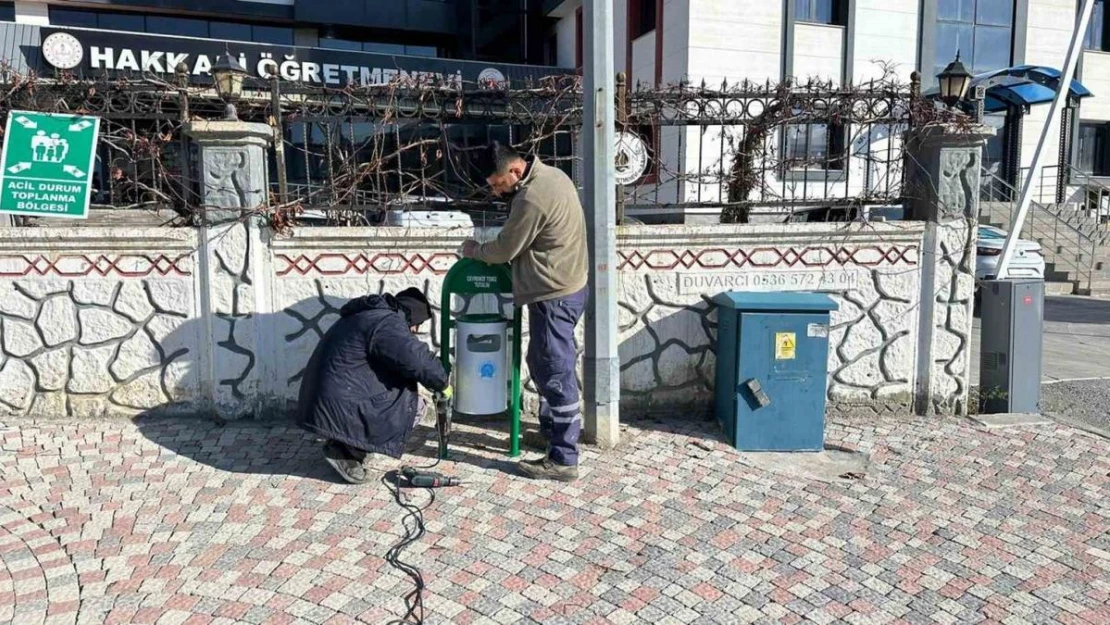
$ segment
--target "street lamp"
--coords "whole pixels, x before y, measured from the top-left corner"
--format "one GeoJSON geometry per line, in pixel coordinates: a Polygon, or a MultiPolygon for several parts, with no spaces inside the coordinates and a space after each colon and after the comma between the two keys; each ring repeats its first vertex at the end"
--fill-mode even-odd
{"type": "Polygon", "coordinates": [[[947,66],[938,76],[940,98],[948,107],[953,107],[966,96],[972,77],[960,60],[960,54],[958,51],[956,59],[947,66]]]}
{"type": "Polygon", "coordinates": [[[225,111],[225,121],[238,121],[237,111],[234,102],[241,97],[243,82],[247,72],[235,57],[226,51],[211,68],[217,92],[226,104],[225,111]]]}

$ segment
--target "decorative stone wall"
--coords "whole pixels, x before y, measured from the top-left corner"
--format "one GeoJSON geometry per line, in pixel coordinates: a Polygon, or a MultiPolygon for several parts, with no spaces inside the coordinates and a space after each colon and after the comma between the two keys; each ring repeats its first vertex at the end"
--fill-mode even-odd
{"type": "MultiPolygon", "coordinates": [[[[440,285],[469,230],[431,230],[302,228],[291,237],[275,237],[250,222],[235,222],[205,230],[156,230],[133,232],[98,229],[0,231],[0,413],[85,416],[165,409],[214,412],[225,417],[278,415],[290,407],[312,350],[349,298],[417,286],[439,309],[440,285]]],[[[707,298],[727,290],[805,290],[831,293],[841,307],[832,317],[829,395],[835,409],[908,410],[915,377],[922,223],[895,224],[808,224],[720,227],[637,227],[621,229],[619,245],[622,408],[628,416],[660,411],[706,412],[714,381],[716,314],[707,298]]],[[[511,311],[511,304],[486,297],[453,304],[455,312],[511,311]]],[[[438,349],[438,318],[433,318],[423,338],[438,349]]],[[[526,408],[535,404],[526,368],[526,408]]]]}
{"type": "Polygon", "coordinates": [[[204,378],[213,388],[209,391],[217,413],[240,416],[256,408],[260,403],[262,391],[256,366],[260,353],[256,338],[261,328],[257,328],[255,279],[268,280],[267,276],[257,276],[251,260],[261,243],[256,224],[252,222],[232,222],[201,230],[201,236],[208,236],[205,242],[206,268],[210,286],[203,297],[200,324],[211,337],[211,360],[198,358],[192,361],[199,367],[211,366],[204,378]]]}
{"type": "Polygon", "coordinates": [[[186,365],[187,356],[197,351],[199,338],[189,320],[197,318],[194,300],[196,233],[189,230],[156,229],[137,232],[100,233],[83,229],[59,231],[32,229],[6,230],[0,240],[0,412],[62,416],[96,417],[111,414],[132,414],[159,407],[190,405],[198,390],[196,371],[186,365]]]}
{"type": "Polygon", "coordinates": [[[973,303],[975,284],[975,250],[976,222],[965,219],[953,219],[936,225],[937,257],[934,293],[931,387],[931,411],[938,414],[967,414],[970,389],[971,354],[973,303]]]}
{"type": "Polygon", "coordinates": [[[833,410],[908,410],[911,405],[916,353],[916,316],[920,289],[919,266],[923,230],[921,224],[808,224],[732,227],[661,227],[624,230],[619,252],[622,283],[620,305],[620,352],[622,364],[622,409],[637,413],[680,409],[703,413],[710,409],[715,370],[716,313],[708,299],[724,291],[816,291],[830,294],[840,307],[831,317],[828,397],[833,410]]]}
{"type": "MultiPolygon", "coordinates": [[[[339,309],[350,299],[372,293],[394,293],[410,287],[418,288],[428,297],[434,312],[431,322],[422,327],[421,338],[439,353],[439,327],[443,278],[458,258],[456,251],[471,232],[458,230],[407,231],[384,229],[319,228],[299,231],[292,238],[279,238],[272,241],[273,309],[277,311],[270,326],[283,355],[276,367],[274,378],[294,395],[312,351],[323,334],[339,317],[339,309]]],[[[499,312],[509,318],[513,313],[512,301],[500,297],[481,296],[471,299],[455,298],[452,314],[499,312]]],[[[524,363],[525,409],[537,401],[524,363]]],[[[525,341],[527,336],[527,312],[523,311],[523,328],[525,341]]]]}

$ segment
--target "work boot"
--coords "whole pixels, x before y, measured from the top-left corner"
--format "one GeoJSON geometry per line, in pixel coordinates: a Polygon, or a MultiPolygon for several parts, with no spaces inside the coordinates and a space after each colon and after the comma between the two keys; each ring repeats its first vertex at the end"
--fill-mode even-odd
{"type": "Polygon", "coordinates": [[[332,441],[328,441],[325,445],[324,450],[325,459],[340,475],[348,483],[359,485],[367,483],[373,478],[361,460],[355,459],[343,446],[332,441]]]}
{"type": "Polygon", "coordinates": [[[561,465],[555,463],[549,458],[545,456],[539,459],[528,461],[521,461],[518,465],[520,470],[523,475],[532,479],[565,482],[575,482],[578,478],[578,467],[561,465]]]}

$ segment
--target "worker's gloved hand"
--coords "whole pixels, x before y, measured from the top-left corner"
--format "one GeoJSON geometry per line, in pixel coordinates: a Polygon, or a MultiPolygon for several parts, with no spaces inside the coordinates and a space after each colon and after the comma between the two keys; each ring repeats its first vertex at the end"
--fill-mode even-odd
{"type": "Polygon", "coordinates": [[[453,388],[450,386],[448,386],[440,393],[442,397],[449,400],[453,397],[453,388]]]}
{"type": "Polygon", "coordinates": [[[461,250],[462,256],[466,258],[476,258],[481,245],[481,244],[474,240],[470,239],[463,242],[461,250]]]}

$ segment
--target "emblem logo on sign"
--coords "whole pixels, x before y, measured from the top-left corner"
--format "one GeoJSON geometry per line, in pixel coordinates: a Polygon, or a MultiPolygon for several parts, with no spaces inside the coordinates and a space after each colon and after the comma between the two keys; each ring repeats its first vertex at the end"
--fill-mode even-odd
{"type": "Polygon", "coordinates": [[[56,68],[64,70],[74,69],[82,62],[84,55],[84,50],[80,41],[71,34],[59,32],[52,34],[45,39],[41,45],[43,56],[50,65],[56,68]]]}
{"type": "Polygon", "coordinates": [[[483,88],[504,88],[506,81],[505,77],[502,72],[494,68],[487,68],[480,73],[478,77],[479,85],[483,88]]]}
{"type": "Polygon", "coordinates": [[[624,186],[632,184],[641,178],[646,171],[649,158],[647,148],[643,140],[636,134],[629,132],[618,132],[615,141],[615,178],[617,183],[624,186]]]}
{"type": "Polygon", "coordinates": [[[480,367],[479,372],[480,378],[485,379],[490,379],[494,378],[496,371],[495,365],[491,362],[488,361],[483,363],[480,367]]]}
{"type": "Polygon", "coordinates": [[[795,333],[789,332],[778,332],[775,336],[775,360],[794,360],[796,357],[796,337],[795,333]]]}

